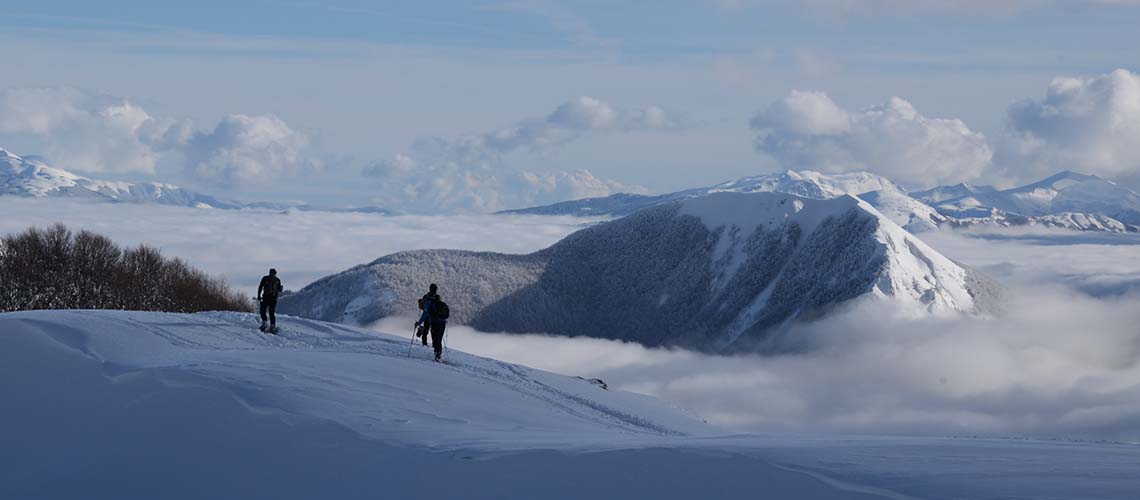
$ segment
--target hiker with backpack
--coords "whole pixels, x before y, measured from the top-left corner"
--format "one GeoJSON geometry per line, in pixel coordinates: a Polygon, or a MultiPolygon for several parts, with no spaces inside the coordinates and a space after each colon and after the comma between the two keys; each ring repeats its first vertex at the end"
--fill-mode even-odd
{"type": "Polygon", "coordinates": [[[259,310],[262,322],[259,328],[259,331],[277,334],[275,311],[277,300],[283,289],[280,279],[278,278],[276,269],[270,269],[268,275],[262,278],[257,291],[257,299],[260,304],[259,310]],[[267,311],[269,324],[267,324],[267,311]]]}
{"type": "Polygon", "coordinates": [[[447,320],[449,316],[449,309],[446,303],[442,301],[437,292],[438,288],[433,282],[429,287],[429,292],[420,299],[419,304],[422,311],[419,319],[415,325],[418,336],[422,337],[423,344],[427,346],[427,337],[430,332],[435,355],[435,361],[440,363],[443,347],[443,339],[447,320]]]}

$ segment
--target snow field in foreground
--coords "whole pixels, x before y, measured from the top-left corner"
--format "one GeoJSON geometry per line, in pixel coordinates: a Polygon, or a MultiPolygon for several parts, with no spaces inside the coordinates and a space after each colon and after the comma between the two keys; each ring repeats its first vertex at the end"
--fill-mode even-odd
{"type": "Polygon", "coordinates": [[[698,453],[668,447],[670,438],[712,430],[680,411],[645,396],[602,389],[590,382],[452,352],[447,366],[428,362],[426,351],[399,338],[334,325],[287,318],[279,338],[257,333],[253,315],[222,313],[184,315],[127,312],[43,311],[0,314],[0,407],[8,417],[0,430],[0,466],[7,478],[0,483],[0,498],[623,498],[647,495],[656,498],[695,498],[713,490],[717,496],[739,497],[762,488],[801,498],[875,498],[801,474],[728,452],[698,453]]]}
{"type": "Polygon", "coordinates": [[[93,311],[40,311],[0,315],[0,451],[0,498],[790,498],[800,499],[925,498],[1131,498],[1140,488],[1140,447],[1116,444],[994,440],[786,435],[725,435],[670,406],[645,396],[603,389],[592,383],[452,351],[449,366],[430,363],[428,351],[402,338],[321,322],[282,318],[282,336],[258,334],[253,315],[225,313],[187,315],[93,311]]]}

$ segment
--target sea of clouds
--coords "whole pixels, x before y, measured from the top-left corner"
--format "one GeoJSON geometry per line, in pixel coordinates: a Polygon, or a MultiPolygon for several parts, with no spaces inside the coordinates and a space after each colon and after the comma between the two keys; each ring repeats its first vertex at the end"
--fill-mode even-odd
{"type": "Polygon", "coordinates": [[[231,285],[253,293],[270,267],[278,268],[285,288],[297,290],[317,279],[398,251],[431,248],[463,249],[526,253],[552,244],[592,220],[567,217],[471,215],[453,216],[409,216],[387,217],[378,214],[255,210],[220,210],[144,205],[93,203],[82,200],[36,199],[0,197],[0,235],[20,231],[32,226],[44,227],[57,223],[101,233],[126,246],[145,244],[160,248],[164,255],[183,258],[208,273],[224,276],[231,285]]]}
{"type": "MultiPolygon", "coordinates": [[[[1033,231],[927,234],[925,238],[952,258],[990,274],[1007,286],[1002,314],[991,318],[916,318],[899,316],[884,303],[867,302],[786,333],[808,348],[799,353],[774,356],[721,356],[599,339],[483,333],[462,327],[451,327],[449,345],[465,351],[571,375],[601,378],[615,388],[653,395],[677,404],[714,423],[740,431],[784,431],[971,436],[1012,436],[1140,442],[1140,292],[1140,236],[1033,231]]],[[[375,326],[382,331],[403,332],[410,320],[393,317],[375,326]]]]}
{"type": "MultiPolygon", "coordinates": [[[[902,318],[878,303],[864,303],[787,333],[809,348],[800,353],[775,356],[721,356],[596,339],[486,333],[455,325],[449,327],[449,347],[567,374],[602,378],[613,388],[655,395],[685,408],[715,424],[742,431],[787,431],[943,435],[985,435],[1140,441],[1140,236],[1031,230],[927,233],[921,237],[950,257],[993,276],[1007,286],[1004,313],[990,318],[902,318]]],[[[149,243],[250,291],[268,266],[278,267],[289,288],[298,288],[317,278],[395,251],[422,248],[457,248],[526,253],[546,246],[590,222],[575,218],[489,215],[450,217],[302,212],[230,211],[0,198],[0,234],[58,222],[103,233],[124,244],[149,243]]],[[[401,335],[409,329],[410,318],[390,318],[373,327],[401,335]]]]}

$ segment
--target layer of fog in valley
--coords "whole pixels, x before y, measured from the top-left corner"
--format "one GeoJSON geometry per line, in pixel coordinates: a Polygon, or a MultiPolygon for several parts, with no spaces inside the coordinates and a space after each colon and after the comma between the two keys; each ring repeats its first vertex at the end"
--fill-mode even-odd
{"type": "Polygon", "coordinates": [[[476,215],[444,216],[385,216],[380,214],[285,211],[200,209],[147,205],[92,203],[81,200],[30,199],[7,197],[0,198],[0,234],[19,232],[31,226],[46,227],[56,222],[106,235],[121,245],[145,244],[158,247],[167,256],[184,258],[201,270],[226,277],[230,284],[253,294],[260,279],[272,265],[280,271],[285,288],[297,290],[319,278],[403,250],[442,248],[527,253],[550,245],[594,219],[565,217],[476,215]]]}
{"type": "MultiPolygon", "coordinates": [[[[957,436],[1003,436],[1140,442],[1140,311],[1140,295],[1133,292],[1140,279],[1140,237],[1040,230],[927,234],[922,237],[950,257],[996,277],[1007,286],[1002,314],[984,318],[901,318],[884,303],[859,303],[823,320],[794,328],[785,334],[800,349],[794,354],[775,356],[718,356],[596,339],[490,334],[459,327],[450,329],[450,347],[567,374],[602,378],[612,387],[649,394],[674,402],[711,422],[742,431],[820,431],[957,436]]],[[[381,321],[376,328],[397,332],[408,329],[408,319],[381,321]]]]}

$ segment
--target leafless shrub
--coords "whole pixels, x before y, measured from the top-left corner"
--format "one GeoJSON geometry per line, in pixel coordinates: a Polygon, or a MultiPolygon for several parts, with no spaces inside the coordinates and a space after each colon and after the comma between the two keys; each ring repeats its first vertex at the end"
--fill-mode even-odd
{"type": "Polygon", "coordinates": [[[31,228],[23,232],[0,238],[0,312],[42,309],[113,309],[182,312],[217,310],[252,311],[252,303],[240,294],[229,289],[224,279],[209,276],[180,259],[165,259],[159,250],[145,245],[124,250],[104,236],[86,231],[74,232],[58,224],[46,229],[31,228]]]}

